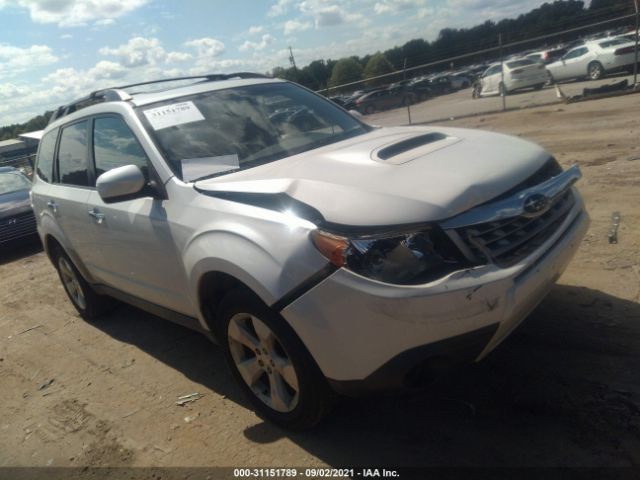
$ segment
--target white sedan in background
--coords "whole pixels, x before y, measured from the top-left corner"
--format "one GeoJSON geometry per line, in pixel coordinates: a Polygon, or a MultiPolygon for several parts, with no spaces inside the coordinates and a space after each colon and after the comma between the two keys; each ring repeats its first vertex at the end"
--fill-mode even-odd
{"type": "Polygon", "coordinates": [[[549,79],[544,65],[536,62],[530,59],[522,58],[506,61],[503,65],[503,73],[501,70],[501,64],[495,64],[490,66],[485,72],[480,80],[480,90],[475,92],[474,96],[482,96],[500,94],[507,94],[512,91],[524,88],[528,88],[541,89],[549,79]]]}
{"type": "Polygon", "coordinates": [[[622,70],[632,70],[635,59],[635,43],[619,38],[615,38],[589,42],[572,49],[559,60],[549,64],[546,67],[552,80],[559,81],[586,77],[592,80],[598,80],[606,74],[622,70]]]}

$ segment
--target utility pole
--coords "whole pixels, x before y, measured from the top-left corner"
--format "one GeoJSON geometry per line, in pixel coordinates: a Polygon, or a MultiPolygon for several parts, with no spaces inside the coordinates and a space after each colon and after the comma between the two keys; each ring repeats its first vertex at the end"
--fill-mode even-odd
{"type": "Polygon", "coordinates": [[[502,35],[500,32],[498,37],[500,57],[501,73],[501,82],[502,88],[500,93],[502,98],[502,103],[503,111],[507,110],[506,109],[506,87],[504,84],[504,67],[503,56],[502,39],[502,35]]]}
{"type": "Polygon", "coordinates": [[[296,66],[294,57],[291,46],[289,46],[290,55],[289,58],[290,64],[294,69],[298,68],[296,66]]]}
{"type": "Polygon", "coordinates": [[[639,8],[639,0],[634,0],[635,12],[635,50],[634,73],[634,90],[637,89],[638,64],[638,46],[639,41],[638,37],[639,31],[639,19],[640,15],[639,8]]]}

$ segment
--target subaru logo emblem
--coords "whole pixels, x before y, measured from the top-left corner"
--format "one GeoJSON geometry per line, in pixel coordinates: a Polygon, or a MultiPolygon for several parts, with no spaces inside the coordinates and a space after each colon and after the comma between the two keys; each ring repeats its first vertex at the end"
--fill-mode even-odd
{"type": "Polygon", "coordinates": [[[535,193],[526,197],[523,203],[523,215],[529,217],[535,217],[541,215],[548,210],[549,204],[549,199],[544,195],[539,193],[535,193]]]}

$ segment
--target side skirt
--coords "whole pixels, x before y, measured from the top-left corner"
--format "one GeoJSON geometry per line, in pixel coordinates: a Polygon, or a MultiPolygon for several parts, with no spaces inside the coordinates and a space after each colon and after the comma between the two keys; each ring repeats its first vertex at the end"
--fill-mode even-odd
{"type": "Polygon", "coordinates": [[[203,334],[216,343],[216,342],[211,332],[203,328],[197,318],[185,315],[139,298],[109,286],[98,284],[92,286],[97,293],[103,295],[107,295],[125,303],[172,322],[203,334]]]}

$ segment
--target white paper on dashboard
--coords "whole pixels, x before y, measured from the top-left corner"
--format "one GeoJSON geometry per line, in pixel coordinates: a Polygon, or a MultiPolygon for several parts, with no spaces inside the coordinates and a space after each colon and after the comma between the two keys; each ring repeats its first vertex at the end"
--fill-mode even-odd
{"type": "Polygon", "coordinates": [[[193,181],[198,178],[232,170],[236,170],[240,168],[238,155],[235,154],[213,157],[206,157],[187,159],[181,160],[182,168],[183,180],[187,182],[193,181]]]}
{"type": "Polygon", "coordinates": [[[204,120],[205,118],[192,101],[187,101],[163,106],[151,109],[144,110],[144,114],[154,130],[158,130],[187,123],[204,120]]]}

